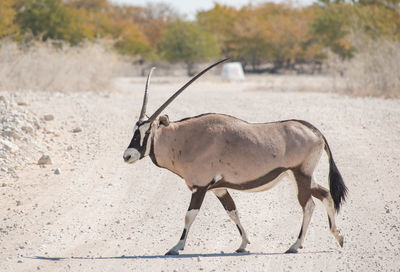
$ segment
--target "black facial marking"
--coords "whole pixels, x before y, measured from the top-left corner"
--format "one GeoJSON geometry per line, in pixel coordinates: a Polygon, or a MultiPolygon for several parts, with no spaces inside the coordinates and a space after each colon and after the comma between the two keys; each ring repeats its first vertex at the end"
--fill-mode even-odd
{"type": "Polygon", "coordinates": [[[144,156],[146,151],[147,144],[147,140],[148,142],[150,134],[151,133],[147,132],[143,135],[141,135],[139,128],[143,123],[137,122],[138,127],[135,131],[128,148],[133,148],[137,150],[140,154],[140,158],[141,160],[144,156]],[[144,143],[141,145],[140,146],[141,138],[142,137],[144,137],[142,142],[144,143]]]}
{"type": "Polygon", "coordinates": [[[133,148],[138,149],[139,146],[140,148],[140,137],[141,139],[140,130],[138,129],[136,129],[129,145],[128,148],[133,148]]]}

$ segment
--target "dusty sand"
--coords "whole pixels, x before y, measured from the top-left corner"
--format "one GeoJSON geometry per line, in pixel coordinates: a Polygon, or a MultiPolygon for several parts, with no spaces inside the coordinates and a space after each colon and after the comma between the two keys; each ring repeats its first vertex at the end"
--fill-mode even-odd
{"type": "MultiPolygon", "coordinates": [[[[308,120],[320,129],[327,138],[349,191],[349,196],[337,218],[337,224],[345,238],[344,248],[340,248],[328,230],[327,216],[321,203],[316,200],[316,207],[304,245],[300,253],[293,255],[282,254],[295,241],[300,228],[302,213],[296,199],[294,185],[286,179],[270,191],[259,193],[232,192],[251,243],[248,247],[251,253],[242,255],[233,253],[240,243],[240,236],[213,194],[208,194],[190,233],[185,250],[178,257],[163,257],[164,253],[178,241],[183,227],[183,219],[190,200],[190,193],[181,179],[164,169],[156,168],[148,158],[129,166],[122,161],[122,154],[132,137],[132,129],[140,108],[145,78],[120,79],[116,82],[115,91],[107,93],[27,93],[28,108],[39,116],[52,113],[56,119],[47,125],[57,133],[49,140],[47,153],[52,157],[53,165],[41,168],[34,161],[27,167],[18,171],[19,179],[9,178],[0,182],[6,185],[0,188],[0,271],[400,271],[400,100],[386,100],[374,98],[355,98],[330,93],[298,92],[293,78],[253,77],[249,82],[229,83],[206,77],[186,90],[165,112],[173,120],[206,112],[217,112],[230,114],[251,122],[263,122],[294,118],[308,120]],[[83,128],[81,133],[70,132],[77,127],[83,128]],[[60,176],[53,173],[55,168],[61,168],[60,176]]],[[[154,78],[150,91],[149,113],[156,109],[171,93],[184,83],[184,79],[154,78]]],[[[327,186],[328,162],[324,154],[315,175],[320,184],[327,186]]],[[[314,85],[319,79],[308,78],[310,84],[298,89],[317,89],[314,85]]]]}

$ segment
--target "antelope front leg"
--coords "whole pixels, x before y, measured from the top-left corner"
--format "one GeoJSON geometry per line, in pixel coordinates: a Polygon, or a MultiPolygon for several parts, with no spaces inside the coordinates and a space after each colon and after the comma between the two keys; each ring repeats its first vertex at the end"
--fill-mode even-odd
{"type": "Polygon", "coordinates": [[[178,243],[168,251],[165,255],[179,255],[179,250],[183,250],[185,245],[186,240],[189,232],[189,230],[196,217],[204,199],[207,190],[204,186],[199,188],[194,188],[192,192],[192,195],[190,204],[187,212],[185,218],[185,226],[183,230],[183,232],[180,239],[178,243]]]}
{"type": "Polygon", "coordinates": [[[251,244],[247,237],[246,233],[243,227],[240,222],[236,206],[231,196],[227,190],[225,189],[214,189],[213,191],[214,193],[220,201],[231,220],[235,223],[237,227],[242,238],[242,241],[239,248],[235,252],[240,253],[247,252],[246,249],[247,244],[251,244]]]}

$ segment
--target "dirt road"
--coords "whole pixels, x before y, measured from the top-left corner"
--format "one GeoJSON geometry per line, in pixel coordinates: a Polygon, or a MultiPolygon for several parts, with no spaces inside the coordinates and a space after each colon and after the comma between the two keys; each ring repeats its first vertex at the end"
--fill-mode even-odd
{"type": "MultiPolygon", "coordinates": [[[[239,255],[233,253],[240,243],[240,236],[214,195],[208,194],[190,233],[186,247],[182,255],[175,257],[164,257],[164,253],[178,241],[182,230],[184,217],[190,198],[190,193],[181,179],[164,169],[156,168],[148,157],[132,166],[123,163],[122,154],[131,139],[133,126],[139,113],[145,78],[118,79],[114,91],[107,93],[26,93],[29,110],[40,116],[51,113],[56,118],[47,124],[54,133],[46,137],[47,152],[54,163],[41,169],[35,162],[18,172],[19,179],[2,180],[0,204],[0,271],[400,271],[400,100],[385,100],[374,98],[354,98],[328,93],[282,91],[282,86],[268,85],[266,79],[256,78],[248,82],[230,83],[207,77],[189,88],[165,112],[173,120],[206,112],[218,112],[233,115],[251,122],[263,122],[292,118],[308,120],[320,129],[328,140],[339,168],[349,189],[349,197],[337,218],[337,224],[345,238],[344,249],[340,248],[328,230],[328,221],[322,204],[316,200],[316,207],[303,248],[299,254],[289,255],[282,253],[295,241],[300,227],[302,215],[293,184],[287,179],[271,190],[261,193],[232,193],[238,207],[242,221],[251,241],[249,254],[239,255]],[[61,175],[53,174],[56,167],[61,169],[61,175]],[[80,127],[83,132],[73,133],[75,127],[80,127]]],[[[154,78],[150,91],[149,113],[156,109],[167,97],[183,83],[185,79],[154,78]]],[[[315,176],[320,184],[327,186],[328,159],[324,154],[315,176]]]]}

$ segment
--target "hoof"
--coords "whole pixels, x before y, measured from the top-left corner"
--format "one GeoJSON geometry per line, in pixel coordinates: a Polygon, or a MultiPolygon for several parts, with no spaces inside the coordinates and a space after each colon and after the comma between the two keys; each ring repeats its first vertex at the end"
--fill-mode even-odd
{"type": "Polygon", "coordinates": [[[284,253],[289,254],[298,253],[297,249],[294,249],[290,248],[284,253]]]}
{"type": "Polygon", "coordinates": [[[343,248],[344,241],[344,237],[343,236],[339,236],[339,240],[338,241],[340,246],[343,248]]]}
{"type": "Polygon", "coordinates": [[[242,249],[240,248],[238,249],[234,252],[239,253],[248,253],[250,252],[245,249],[242,249]]]}
{"type": "Polygon", "coordinates": [[[169,255],[173,256],[174,255],[179,255],[179,252],[174,250],[170,250],[164,255],[168,256],[169,255]]]}

